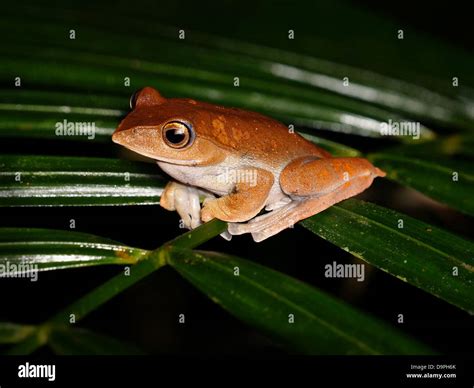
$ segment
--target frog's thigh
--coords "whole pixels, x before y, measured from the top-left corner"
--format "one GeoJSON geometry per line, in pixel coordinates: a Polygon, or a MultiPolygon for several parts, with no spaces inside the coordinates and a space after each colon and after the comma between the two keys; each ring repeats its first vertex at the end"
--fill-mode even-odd
{"type": "Polygon", "coordinates": [[[312,157],[304,157],[295,160],[285,167],[280,176],[280,184],[283,192],[293,197],[305,197],[320,196],[332,192],[349,190],[353,192],[359,193],[366,189],[372,182],[375,177],[385,175],[382,171],[372,165],[368,160],[361,158],[326,158],[320,159],[312,157]]]}
{"type": "MultiPolygon", "coordinates": [[[[264,206],[274,181],[272,173],[262,169],[255,168],[251,170],[255,172],[254,179],[250,182],[244,181],[236,183],[234,190],[231,194],[223,196],[219,198],[205,201],[201,213],[201,217],[202,221],[206,222],[214,218],[229,222],[243,222],[249,220],[259,213],[264,206]]],[[[248,174],[240,174],[248,177],[248,174]]],[[[246,167],[245,171],[250,170],[246,167]]]]}

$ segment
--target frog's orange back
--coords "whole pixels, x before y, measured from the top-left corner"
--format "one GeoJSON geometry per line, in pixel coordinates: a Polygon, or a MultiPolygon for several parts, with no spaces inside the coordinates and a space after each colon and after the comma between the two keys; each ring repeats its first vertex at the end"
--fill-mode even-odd
{"type": "Polygon", "coordinates": [[[266,155],[276,162],[280,159],[287,160],[298,156],[311,155],[319,157],[330,157],[331,155],[295,133],[291,133],[287,127],[278,121],[261,114],[240,109],[220,106],[188,99],[167,99],[161,96],[154,88],[144,88],[139,94],[133,111],[124,119],[118,128],[117,132],[134,127],[159,126],[174,120],[182,120],[189,123],[200,137],[206,138],[219,146],[250,157],[266,155]]]}

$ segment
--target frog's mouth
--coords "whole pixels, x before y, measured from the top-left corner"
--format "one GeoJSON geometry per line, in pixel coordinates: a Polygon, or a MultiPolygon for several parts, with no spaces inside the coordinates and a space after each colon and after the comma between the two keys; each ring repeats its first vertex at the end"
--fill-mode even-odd
{"type": "Polygon", "coordinates": [[[198,160],[179,160],[167,158],[162,157],[158,159],[155,157],[151,157],[153,160],[159,164],[164,163],[162,164],[181,166],[200,166],[202,163],[198,160]]]}

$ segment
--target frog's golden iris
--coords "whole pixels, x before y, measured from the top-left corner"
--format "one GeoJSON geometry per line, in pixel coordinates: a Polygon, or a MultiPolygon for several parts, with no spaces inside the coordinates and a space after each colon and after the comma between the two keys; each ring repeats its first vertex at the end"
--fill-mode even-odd
{"type": "Polygon", "coordinates": [[[169,146],[176,149],[181,149],[187,147],[191,145],[194,139],[194,133],[190,125],[183,122],[177,121],[172,121],[164,125],[162,130],[162,134],[164,142],[169,146]]]}

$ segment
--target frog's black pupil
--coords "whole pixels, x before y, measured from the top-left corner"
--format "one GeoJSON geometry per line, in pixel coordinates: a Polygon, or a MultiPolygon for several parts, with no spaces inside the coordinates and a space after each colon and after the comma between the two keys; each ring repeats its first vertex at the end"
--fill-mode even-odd
{"type": "Polygon", "coordinates": [[[171,129],[167,131],[166,131],[165,135],[168,141],[173,144],[180,144],[185,139],[186,135],[186,134],[181,131],[183,130],[177,129],[171,129]]]}

